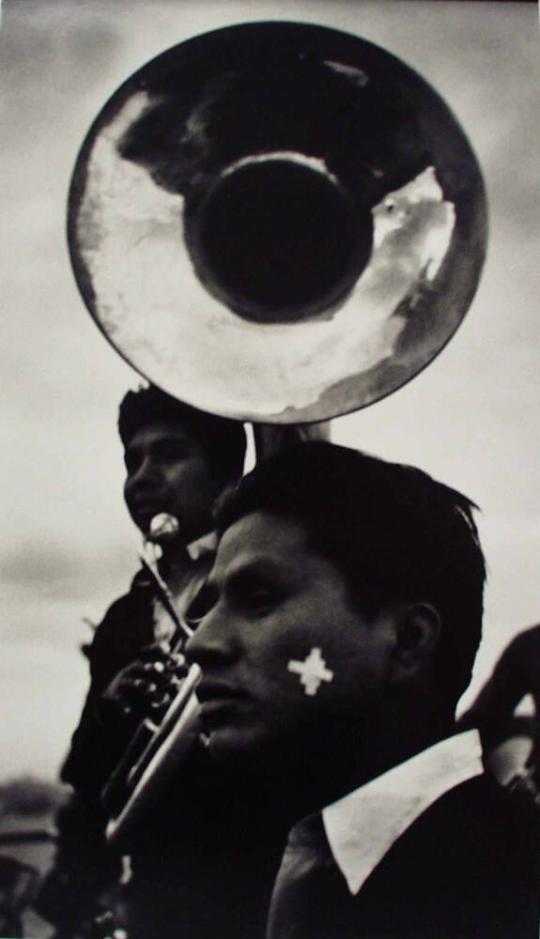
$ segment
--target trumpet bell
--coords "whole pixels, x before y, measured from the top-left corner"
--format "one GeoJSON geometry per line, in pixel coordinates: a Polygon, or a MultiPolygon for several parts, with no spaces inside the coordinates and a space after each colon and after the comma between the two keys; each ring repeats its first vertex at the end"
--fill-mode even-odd
{"type": "Polygon", "coordinates": [[[236,419],[270,423],[321,421],[363,407],[394,391],[428,364],[452,336],[470,306],[480,275],[486,244],[486,201],[480,169],[466,137],[445,103],[417,73],[382,49],[355,36],[312,25],[276,22],[243,24],[201,35],[168,50],[133,74],[108,101],[96,119],[78,156],[70,191],[68,229],[71,257],[79,288],[93,318],[119,353],[141,374],[176,397],[202,409],[236,419]]]}

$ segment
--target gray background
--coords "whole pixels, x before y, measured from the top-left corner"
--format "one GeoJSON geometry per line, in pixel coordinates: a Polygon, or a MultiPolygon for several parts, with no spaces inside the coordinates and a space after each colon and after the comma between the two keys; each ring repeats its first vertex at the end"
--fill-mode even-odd
{"type": "Polygon", "coordinates": [[[423,374],[395,395],[369,409],[335,422],[333,440],[419,465],[470,495],[483,507],[480,525],[490,569],[484,641],[474,680],[481,681],[498,651],[516,629],[536,621],[540,607],[537,588],[540,554],[539,351],[539,49],[536,5],[522,3],[384,2],[295,0],[207,2],[185,0],[13,0],[4,4],[0,48],[1,141],[0,194],[4,223],[0,232],[2,423],[1,491],[2,495],[0,705],[0,781],[19,772],[54,775],[78,713],[88,678],[77,646],[91,635],[82,617],[99,620],[107,604],[125,589],[136,566],[137,537],[123,509],[121,449],[115,433],[116,406],[125,389],[139,381],[97,331],[78,296],[69,265],[64,236],[66,194],[73,163],[85,132],[105,100],[128,75],[165,48],[204,30],[246,20],[285,19],[317,22],[357,33],[389,49],[422,73],[447,100],[469,135],[486,176],[491,212],[491,233],[487,266],[471,311],[450,345],[423,374]]]}

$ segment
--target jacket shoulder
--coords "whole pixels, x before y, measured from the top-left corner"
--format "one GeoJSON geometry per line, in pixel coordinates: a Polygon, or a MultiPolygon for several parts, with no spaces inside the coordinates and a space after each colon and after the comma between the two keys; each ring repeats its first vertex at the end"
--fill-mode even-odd
{"type": "Polygon", "coordinates": [[[540,914],[540,827],[536,812],[486,776],[479,776],[450,790],[428,808],[396,842],[367,883],[367,895],[373,890],[372,900],[381,888],[393,892],[403,921],[414,927],[403,935],[414,934],[414,930],[431,939],[443,928],[445,937],[468,939],[537,939],[540,914]]]}
{"type": "Polygon", "coordinates": [[[91,642],[86,653],[89,660],[92,683],[97,691],[103,689],[117,672],[136,658],[141,648],[153,641],[153,608],[154,592],[150,583],[144,576],[144,572],[140,571],[134,578],[128,592],[115,600],[108,608],[103,618],[96,628],[91,642]]]}

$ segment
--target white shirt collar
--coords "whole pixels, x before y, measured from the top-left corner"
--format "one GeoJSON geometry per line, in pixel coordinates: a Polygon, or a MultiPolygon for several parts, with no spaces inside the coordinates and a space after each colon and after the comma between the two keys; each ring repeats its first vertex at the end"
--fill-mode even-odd
{"type": "Polygon", "coordinates": [[[473,730],[446,739],[383,774],[324,809],[322,815],[325,830],[334,859],[346,880],[351,894],[357,894],[368,877],[393,844],[418,817],[425,810],[448,790],[482,772],[481,747],[478,733],[473,730]]]}

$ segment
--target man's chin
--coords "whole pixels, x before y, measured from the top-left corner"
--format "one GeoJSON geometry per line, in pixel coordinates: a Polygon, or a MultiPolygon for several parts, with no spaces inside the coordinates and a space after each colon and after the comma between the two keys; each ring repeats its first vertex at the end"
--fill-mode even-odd
{"type": "Polygon", "coordinates": [[[249,762],[262,756],[265,750],[264,741],[259,739],[255,733],[250,733],[243,728],[221,727],[212,729],[202,734],[201,738],[206,750],[213,760],[223,765],[227,765],[240,760],[249,762]]]}

